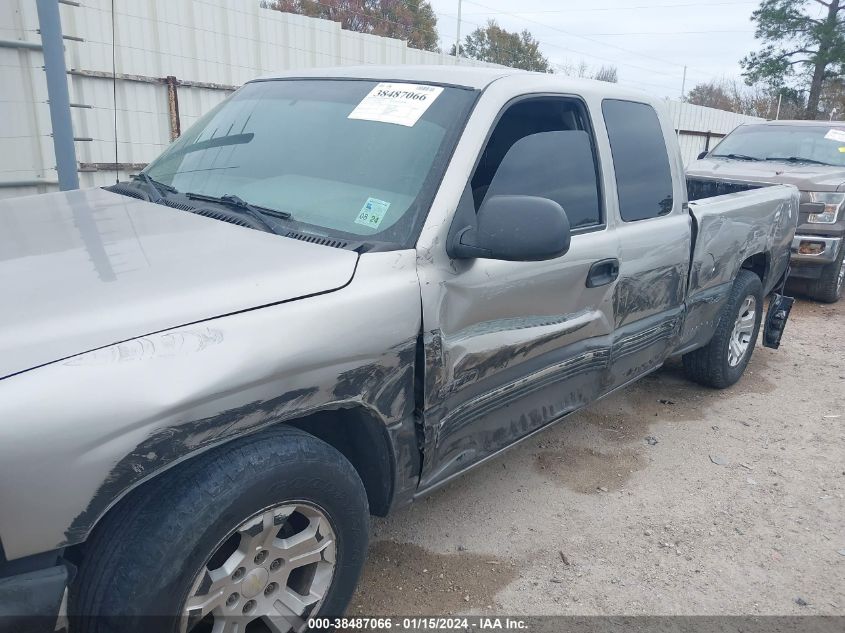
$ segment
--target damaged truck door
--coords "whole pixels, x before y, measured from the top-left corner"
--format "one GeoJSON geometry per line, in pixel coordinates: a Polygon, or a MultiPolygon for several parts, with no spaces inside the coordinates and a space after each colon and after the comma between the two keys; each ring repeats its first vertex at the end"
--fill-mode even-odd
{"type": "Polygon", "coordinates": [[[572,97],[544,97],[519,99],[507,105],[494,126],[463,193],[446,245],[447,266],[420,264],[420,277],[435,276],[438,282],[423,283],[426,378],[425,397],[426,461],[421,484],[424,488],[493,453],[552,420],[589,402],[606,390],[613,323],[613,295],[618,273],[618,246],[615,234],[607,231],[595,138],[584,101],[572,97]],[[568,252],[549,254],[540,261],[507,261],[464,245],[476,218],[481,229],[482,215],[490,205],[512,196],[517,205],[510,217],[512,226],[502,232],[502,239],[517,243],[529,232],[548,228],[530,224],[518,204],[524,195],[544,199],[560,206],[568,221],[568,252]]]}

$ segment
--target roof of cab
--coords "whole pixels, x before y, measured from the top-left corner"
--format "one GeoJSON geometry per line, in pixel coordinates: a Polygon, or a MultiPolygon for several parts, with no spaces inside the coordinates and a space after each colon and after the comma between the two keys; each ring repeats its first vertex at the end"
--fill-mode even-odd
{"type": "Polygon", "coordinates": [[[292,70],[263,76],[259,80],[303,78],[358,78],[385,81],[417,81],[427,83],[439,83],[478,89],[483,89],[497,79],[514,74],[523,74],[527,72],[518,69],[508,68],[438,65],[361,65],[357,66],[341,66],[292,70]]]}
{"type": "Polygon", "coordinates": [[[358,65],[291,70],[263,76],[255,80],[330,78],[335,79],[364,79],[380,81],[413,82],[442,84],[483,90],[495,81],[503,79],[523,85],[536,87],[539,82],[554,91],[574,91],[581,94],[597,93],[604,97],[627,98],[648,103],[656,103],[658,99],[638,89],[623,87],[618,84],[580,78],[574,78],[560,74],[549,74],[504,67],[485,67],[442,65],[358,65]]]}
{"type": "Polygon", "coordinates": [[[772,120],[768,121],[751,122],[742,125],[750,126],[755,125],[778,126],[793,126],[816,127],[830,128],[831,127],[841,127],[845,126],[845,121],[815,120],[772,120]]]}

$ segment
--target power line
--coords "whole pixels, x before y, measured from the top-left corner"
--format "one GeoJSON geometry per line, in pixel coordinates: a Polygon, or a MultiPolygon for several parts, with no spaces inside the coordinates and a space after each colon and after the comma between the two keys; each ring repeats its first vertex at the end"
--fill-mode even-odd
{"type": "MultiPolygon", "coordinates": [[[[593,53],[570,48],[556,44],[545,42],[546,46],[553,47],[571,54],[600,60],[617,66],[626,67],[675,78],[679,76],[680,71],[669,73],[626,62],[620,62],[615,59],[598,55],[593,53]]],[[[394,25],[408,33],[415,32],[439,35],[437,29],[425,29],[400,23],[383,17],[371,15],[353,10],[347,8],[346,13],[377,20],[382,23],[394,25]]],[[[510,59],[499,59],[497,63],[507,64],[518,56],[516,50],[496,47],[497,57],[501,53],[510,56],[510,59]]],[[[458,18],[454,14],[434,11],[438,17],[458,18]]],[[[486,25],[463,19],[462,22],[483,29],[486,25]]],[[[312,3],[333,10],[335,7],[316,0],[312,0],[312,3]]],[[[221,6],[205,0],[195,0],[199,3],[217,7],[221,6]]],[[[249,14],[241,10],[226,7],[226,9],[239,13],[249,14]]],[[[701,72],[705,77],[712,78],[711,73],[701,72]]],[[[667,63],[662,60],[656,60],[662,63],[667,63]]],[[[482,6],[475,2],[471,3],[482,6]]]]}
{"type": "MultiPolygon", "coordinates": [[[[589,58],[595,59],[621,67],[626,67],[675,78],[680,76],[680,71],[666,72],[627,62],[621,62],[615,59],[598,55],[594,53],[571,48],[550,42],[545,39],[541,44],[545,47],[549,47],[558,49],[567,53],[589,58]]],[[[463,22],[484,30],[486,25],[464,19],[463,22]]],[[[435,12],[439,16],[455,18],[455,15],[443,12],[435,12]]],[[[512,50],[503,49],[505,52],[514,53],[512,50]]],[[[709,74],[704,73],[709,78],[713,76],[709,74]]]]}
{"type": "MultiPolygon", "coordinates": [[[[681,70],[669,73],[626,62],[621,62],[615,59],[601,56],[593,53],[565,47],[554,43],[545,38],[540,44],[545,47],[552,47],[567,52],[607,62],[622,67],[626,67],[676,78],[681,75],[681,70]]],[[[620,35],[634,35],[638,33],[577,34],[571,33],[544,23],[525,19],[529,21],[537,23],[557,31],[564,35],[571,37],[578,37],[589,40],[589,37],[583,37],[583,35],[609,36],[620,35]]],[[[638,53],[596,40],[590,40],[603,45],[619,49],[619,50],[657,61],[663,64],[672,64],[674,63],[654,57],[638,53]]],[[[695,74],[712,80],[713,74],[703,70],[691,68],[684,64],[674,64],[680,68],[690,69],[695,74]]],[[[483,29],[487,26],[464,19],[463,22],[483,29]]],[[[455,19],[455,15],[443,12],[434,12],[439,16],[455,19]]],[[[517,16],[516,12],[494,11],[494,13],[500,13],[513,16],[517,16]]],[[[465,0],[469,3],[481,6],[486,6],[472,0],[465,0]]],[[[663,35],[660,33],[641,33],[645,35],[663,35]]],[[[715,32],[734,32],[732,31],[711,31],[715,32]]],[[[703,6],[698,3],[694,6],[703,6]]],[[[699,31],[703,34],[708,31],[699,31]]],[[[721,3],[725,4],[737,4],[735,3],[721,3]]],[[[751,33],[752,31],[741,31],[751,33]]],[[[690,31],[686,33],[694,33],[690,31]]]]}
{"type": "MultiPolygon", "coordinates": [[[[515,13],[521,15],[554,14],[559,14],[577,12],[595,12],[624,11],[648,9],[666,9],[696,7],[707,8],[715,6],[734,6],[757,5],[758,1],[743,0],[739,2],[700,2],[677,4],[649,5],[610,7],[578,8],[559,10],[520,11],[515,13]]],[[[492,12],[472,12],[465,15],[488,15],[492,12]]],[[[499,11],[493,10],[493,14],[499,11]]]]}
{"type": "Polygon", "coordinates": [[[685,31],[663,32],[625,32],[603,33],[585,33],[580,35],[597,36],[636,36],[640,35],[655,36],[668,36],[692,34],[737,33],[754,33],[754,30],[702,30],[700,31],[685,31]]]}
{"type": "MultiPolygon", "coordinates": [[[[688,65],[662,59],[627,49],[618,46],[566,31],[543,22],[524,17],[512,12],[496,10],[492,7],[485,5],[474,0],[466,0],[468,3],[488,9],[496,13],[513,17],[537,24],[572,37],[583,39],[598,44],[616,49],[628,54],[654,60],[664,64],[674,65],[682,68],[688,65]]],[[[709,72],[692,69],[704,75],[711,76],[709,72]]]]}

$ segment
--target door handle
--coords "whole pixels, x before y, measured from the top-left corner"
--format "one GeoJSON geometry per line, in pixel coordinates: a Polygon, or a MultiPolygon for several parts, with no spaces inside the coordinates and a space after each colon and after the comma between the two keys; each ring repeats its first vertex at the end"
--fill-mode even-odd
{"type": "Polygon", "coordinates": [[[615,258],[611,258],[598,261],[591,265],[586,281],[586,287],[591,288],[609,284],[616,280],[619,274],[619,260],[615,258]]]}

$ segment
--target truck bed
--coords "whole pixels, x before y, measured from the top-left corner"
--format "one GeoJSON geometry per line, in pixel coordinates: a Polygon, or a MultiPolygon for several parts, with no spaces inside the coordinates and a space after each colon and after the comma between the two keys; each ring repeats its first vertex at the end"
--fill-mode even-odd
{"type": "Polygon", "coordinates": [[[768,186],[763,184],[728,180],[716,180],[704,178],[686,177],[688,200],[692,202],[725,195],[753,190],[768,186]]]}
{"type": "Polygon", "coordinates": [[[693,249],[689,274],[687,313],[678,353],[684,353],[705,344],[714,332],[719,311],[740,267],[750,265],[763,276],[764,295],[770,293],[787,270],[790,253],[790,246],[798,216],[799,190],[791,185],[767,185],[696,178],[688,178],[689,208],[693,223],[693,249]]]}

